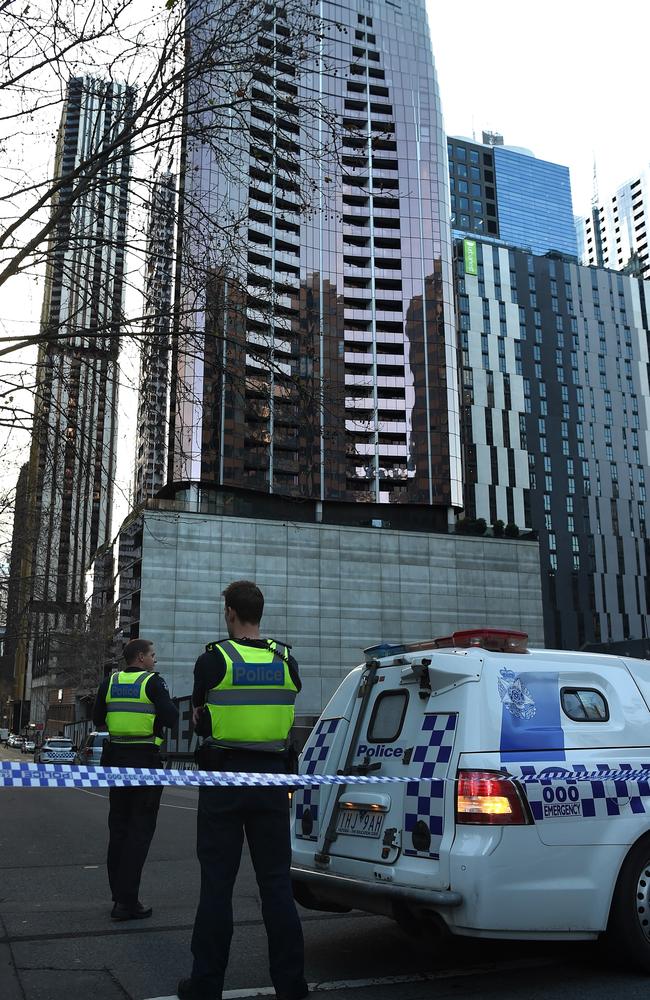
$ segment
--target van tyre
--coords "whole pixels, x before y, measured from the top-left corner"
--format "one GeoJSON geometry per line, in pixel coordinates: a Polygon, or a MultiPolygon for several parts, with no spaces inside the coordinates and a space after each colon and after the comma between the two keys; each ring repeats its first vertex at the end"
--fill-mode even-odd
{"type": "Polygon", "coordinates": [[[632,848],[624,862],[619,875],[611,905],[607,933],[607,940],[614,959],[650,974],[650,838],[645,838],[632,848]]]}

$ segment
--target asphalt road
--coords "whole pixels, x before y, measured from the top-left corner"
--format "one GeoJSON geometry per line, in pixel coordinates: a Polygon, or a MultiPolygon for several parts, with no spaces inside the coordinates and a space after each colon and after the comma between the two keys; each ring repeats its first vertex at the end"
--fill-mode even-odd
{"type": "MultiPolygon", "coordinates": [[[[165,789],[158,827],[143,879],[142,899],[154,907],[152,920],[116,925],[109,918],[111,904],[104,866],[106,839],[107,794],[102,790],[0,789],[0,1000],[149,1000],[174,996],[177,979],[190,973],[189,943],[198,889],[198,868],[194,854],[196,794],[193,790],[165,789]]],[[[461,940],[442,949],[432,941],[411,940],[391,921],[358,913],[331,915],[301,911],[305,931],[308,980],[324,993],[323,1000],[430,1000],[434,998],[479,998],[483,1000],[557,1000],[570,992],[573,999],[646,1000],[650,986],[647,978],[617,967],[598,944],[531,944],[461,940]]],[[[235,907],[236,926],[224,999],[273,994],[267,968],[265,935],[252,867],[245,856],[237,885],[235,907]]],[[[0,759],[21,757],[0,749],[0,759]]]]}

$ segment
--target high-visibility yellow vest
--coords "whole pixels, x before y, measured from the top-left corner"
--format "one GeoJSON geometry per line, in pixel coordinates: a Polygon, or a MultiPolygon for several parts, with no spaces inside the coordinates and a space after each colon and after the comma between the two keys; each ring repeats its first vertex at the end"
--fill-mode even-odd
{"type": "Polygon", "coordinates": [[[210,714],[212,739],[221,745],[245,749],[280,751],[286,748],[288,735],[294,720],[294,705],[298,690],[290,675],[286,647],[269,640],[268,648],[256,648],[231,639],[208,645],[207,650],[218,649],[224,657],[226,668],[223,680],[208,692],[206,708],[210,714]]]}
{"type": "Polygon", "coordinates": [[[155,707],[146,692],[147,681],[155,674],[145,671],[141,672],[128,670],[111,674],[106,695],[107,712],[106,717],[106,725],[112,741],[122,743],[149,743],[157,746],[161,744],[162,740],[154,736],[155,707]]]}

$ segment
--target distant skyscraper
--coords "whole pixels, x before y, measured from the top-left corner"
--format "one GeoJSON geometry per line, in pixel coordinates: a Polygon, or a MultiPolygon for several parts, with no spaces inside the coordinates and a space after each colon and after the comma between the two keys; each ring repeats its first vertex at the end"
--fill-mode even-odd
{"type": "MultiPolygon", "coordinates": [[[[332,32],[336,77],[315,66],[308,82],[312,94],[321,91],[342,133],[342,158],[312,163],[316,190],[337,192],[331,203],[312,213],[300,209],[308,190],[301,190],[299,161],[309,162],[306,121],[298,108],[308,92],[291,62],[291,29],[279,4],[258,38],[261,55],[273,47],[284,54],[255,74],[249,111],[250,128],[232,159],[243,164],[238,183],[217,159],[218,132],[207,141],[204,101],[198,130],[190,114],[182,192],[180,252],[184,267],[177,295],[178,330],[175,345],[170,444],[170,489],[241,487],[328,502],[426,505],[446,526],[446,510],[462,502],[447,174],[439,96],[430,47],[424,0],[405,0],[376,7],[354,2],[340,6],[325,1],[322,14],[346,29],[332,32]],[[244,237],[239,254],[219,254],[220,226],[242,217],[244,237]],[[206,205],[214,214],[211,228],[206,219],[206,205]]],[[[190,9],[188,32],[196,30],[190,9]]]]}
{"type": "Polygon", "coordinates": [[[168,422],[169,369],[175,223],[175,176],[169,172],[156,175],[152,182],[145,265],[144,313],[139,384],[134,499],[136,504],[155,494],[166,480],[166,465],[168,422]]]}
{"type": "Polygon", "coordinates": [[[650,279],[650,257],[648,247],[650,235],[650,166],[633,180],[621,186],[612,197],[600,202],[597,198],[587,218],[576,217],[576,228],[581,260],[584,264],[608,267],[650,279]]]}
{"type": "Polygon", "coordinates": [[[554,251],[572,255],[577,255],[569,169],[561,165],[538,159],[528,150],[503,145],[502,137],[493,133],[483,133],[483,144],[462,138],[449,137],[447,142],[451,185],[452,225],[455,234],[475,234],[527,249],[536,255],[554,251]]]}
{"type": "Polygon", "coordinates": [[[14,517],[6,603],[6,628],[4,640],[4,652],[0,659],[0,698],[2,702],[0,716],[4,715],[5,708],[9,701],[8,724],[19,728],[21,716],[26,715],[25,708],[21,709],[25,685],[24,667],[25,661],[24,651],[27,638],[27,620],[26,608],[29,591],[29,582],[25,575],[25,558],[28,553],[30,543],[29,530],[28,463],[21,467],[15,490],[14,517]]]}
{"type": "MultiPolygon", "coordinates": [[[[118,336],[122,321],[125,239],[130,163],[129,143],[109,152],[129,116],[134,96],[132,89],[88,77],[70,79],[57,141],[54,178],[63,182],[51,209],[58,216],[49,248],[41,324],[43,339],[38,358],[35,416],[30,461],[30,521],[35,539],[30,556],[31,583],[28,668],[31,672],[32,720],[46,717],[50,688],[66,689],[73,669],[65,635],[83,626],[86,570],[95,551],[110,538],[115,458],[118,336]],[[76,180],[72,175],[81,166],[87,189],[73,197],[76,180]]],[[[49,717],[65,718],[66,708],[52,707],[49,717]]]]}
{"type": "Polygon", "coordinates": [[[647,339],[650,334],[650,283],[607,270],[581,267],[567,257],[537,256],[515,249],[473,241],[471,252],[458,240],[456,253],[465,473],[466,516],[515,523],[522,529],[535,529],[539,535],[546,644],[561,648],[650,636],[650,544],[648,540],[647,479],[650,474],[650,409],[647,392],[647,339]]]}

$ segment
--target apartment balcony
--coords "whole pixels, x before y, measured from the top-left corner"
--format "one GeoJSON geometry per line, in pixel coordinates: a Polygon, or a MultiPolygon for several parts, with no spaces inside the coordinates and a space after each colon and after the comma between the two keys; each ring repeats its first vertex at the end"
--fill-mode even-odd
{"type": "MultiPolygon", "coordinates": [[[[267,202],[258,197],[255,197],[254,190],[251,186],[249,189],[249,200],[248,204],[249,210],[265,213],[269,213],[273,211],[271,196],[267,202]]],[[[269,187],[271,185],[262,185],[258,183],[256,187],[257,189],[269,187]]]]}
{"type": "MultiPolygon", "coordinates": [[[[376,247],[375,245],[374,252],[375,257],[382,259],[400,261],[402,260],[402,252],[401,247],[376,247]]],[[[396,238],[399,238],[399,232],[396,233],[396,238]]],[[[389,277],[392,273],[390,270],[388,273],[389,277]]]]}
{"type": "Polygon", "coordinates": [[[369,218],[353,221],[348,221],[344,220],[342,234],[344,238],[347,236],[362,236],[368,238],[370,237],[371,230],[370,229],[369,218]]]}
{"type": "Polygon", "coordinates": [[[407,435],[407,425],[405,420],[387,420],[379,419],[377,428],[379,433],[392,434],[396,435],[400,434],[407,435]]]}
{"type": "Polygon", "coordinates": [[[350,419],[346,419],[345,424],[345,429],[347,433],[362,434],[374,434],[375,430],[374,421],[374,416],[372,413],[367,420],[350,419]]]}
{"type": "Polygon", "coordinates": [[[370,276],[371,268],[371,256],[368,249],[360,248],[358,253],[350,252],[354,248],[347,247],[344,252],[345,259],[344,262],[344,276],[370,276]]]}
{"type": "Polygon", "coordinates": [[[379,353],[378,351],[376,360],[378,366],[385,365],[395,366],[403,370],[405,365],[404,354],[395,354],[379,353]]]}
{"type": "Polygon", "coordinates": [[[402,322],[403,318],[403,307],[401,302],[394,305],[377,303],[376,312],[376,320],[378,323],[387,322],[402,322]]]}
{"type": "Polygon", "coordinates": [[[365,352],[356,352],[346,351],[344,355],[345,364],[351,364],[372,366],[373,362],[373,356],[371,351],[365,352]]]}
{"type": "Polygon", "coordinates": [[[292,349],[291,341],[275,336],[273,330],[269,330],[268,332],[248,331],[246,339],[247,344],[255,345],[266,350],[286,354],[290,354],[292,349]]]}
{"type": "Polygon", "coordinates": [[[358,441],[346,445],[346,455],[351,458],[357,457],[361,458],[369,456],[374,456],[376,452],[374,441],[369,442],[358,441]]]}
{"type": "Polygon", "coordinates": [[[275,256],[276,262],[285,263],[295,265],[299,264],[300,258],[300,249],[297,245],[294,250],[290,251],[285,249],[275,249],[275,256]]]}
{"type": "Polygon", "coordinates": [[[391,168],[379,167],[375,166],[373,162],[373,168],[372,173],[374,181],[384,179],[396,180],[399,166],[396,166],[391,168]]]}
{"type": "Polygon", "coordinates": [[[393,208],[389,207],[377,206],[375,203],[374,208],[374,222],[376,227],[381,225],[382,219],[399,219],[401,214],[399,207],[393,208]]]}
{"type": "Polygon", "coordinates": [[[392,238],[400,238],[401,232],[401,225],[397,219],[397,224],[395,224],[390,220],[386,219],[380,220],[375,219],[373,228],[375,237],[392,238]]]}
{"type": "Polygon", "coordinates": [[[401,280],[401,268],[392,269],[382,268],[375,268],[375,278],[378,280],[401,280]]]}
{"type": "Polygon", "coordinates": [[[253,226],[249,226],[248,233],[249,244],[260,248],[270,253],[272,249],[272,243],[273,231],[272,226],[257,223],[253,226]]]}
{"type": "MultiPolygon", "coordinates": [[[[374,400],[371,395],[361,397],[345,397],[345,409],[359,412],[361,411],[374,410],[374,400]]],[[[403,408],[403,401],[402,403],[402,410],[403,408]]]]}
{"type": "Polygon", "coordinates": [[[369,219],[371,211],[370,202],[367,198],[367,204],[361,205],[344,202],[342,206],[343,220],[345,221],[346,216],[364,217],[369,219]]]}

